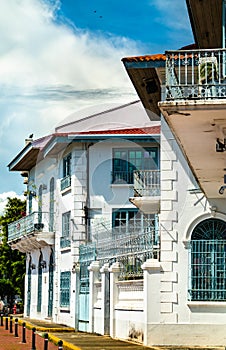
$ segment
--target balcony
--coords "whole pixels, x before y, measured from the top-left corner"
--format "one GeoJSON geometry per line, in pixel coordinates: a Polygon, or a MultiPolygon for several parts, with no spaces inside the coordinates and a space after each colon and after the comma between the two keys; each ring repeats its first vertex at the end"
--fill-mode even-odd
{"type": "Polygon", "coordinates": [[[111,183],[114,184],[120,185],[121,184],[133,184],[133,171],[113,171],[111,175],[112,175],[112,179],[111,183]]]}
{"type": "Polygon", "coordinates": [[[159,213],[160,207],[160,170],[135,170],[134,173],[134,197],[130,198],[130,201],[137,207],[141,210],[146,213],[153,214],[159,213]]]}
{"type": "Polygon", "coordinates": [[[69,175],[61,179],[61,184],[60,182],[61,186],[61,191],[63,191],[69,189],[71,186],[71,176],[69,175]]]}
{"type": "Polygon", "coordinates": [[[12,249],[16,249],[24,253],[32,251],[32,250],[41,248],[47,245],[52,245],[54,242],[54,234],[53,230],[50,226],[49,220],[50,214],[46,212],[33,212],[33,213],[18,220],[8,225],[8,243],[12,249]]]}
{"type": "Polygon", "coordinates": [[[112,228],[107,223],[101,227],[101,225],[97,228],[95,233],[93,236],[93,243],[86,245],[80,245],[80,264],[81,271],[87,270],[86,263],[92,260],[98,260],[101,266],[108,264],[110,265],[116,261],[120,263],[121,269],[119,276],[119,280],[126,280],[143,279],[143,271],[141,267],[144,262],[148,259],[159,259],[159,234],[157,226],[153,226],[149,221],[139,222],[134,223],[134,222],[126,226],[120,226],[112,228]]]}
{"type": "MultiPolygon", "coordinates": [[[[208,199],[224,198],[225,194],[221,195],[218,190],[224,184],[225,166],[225,156],[221,153],[226,150],[226,67],[225,63],[226,51],[222,49],[209,50],[175,51],[166,51],[165,76],[163,69],[161,73],[162,91],[162,101],[158,103],[161,112],[177,141],[189,164],[191,169],[197,180],[199,186],[208,199]]],[[[163,138],[167,130],[163,122],[162,127],[163,138]]]]}
{"type": "Polygon", "coordinates": [[[226,96],[226,68],[225,64],[226,50],[222,49],[216,50],[197,50],[187,51],[183,50],[179,51],[166,51],[166,64],[165,87],[165,96],[166,100],[186,100],[219,99],[224,99],[226,96]]]}

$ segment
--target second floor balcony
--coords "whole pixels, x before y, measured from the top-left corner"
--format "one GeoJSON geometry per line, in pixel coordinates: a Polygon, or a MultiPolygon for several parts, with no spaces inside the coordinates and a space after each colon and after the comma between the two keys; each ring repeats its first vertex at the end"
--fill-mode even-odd
{"type": "Polygon", "coordinates": [[[130,201],[137,207],[146,213],[153,213],[155,214],[159,212],[160,208],[160,170],[135,170],[134,173],[134,197],[130,198],[130,201]]]}
{"type": "MultiPolygon", "coordinates": [[[[161,81],[162,91],[162,100],[158,104],[159,108],[185,156],[196,179],[199,187],[204,193],[208,199],[224,198],[226,194],[219,191],[225,180],[225,156],[221,153],[226,151],[226,116],[225,112],[226,104],[226,53],[225,49],[210,49],[208,50],[193,50],[189,51],[183,50],[166,52],[165,73],[162,69],[161,81]]],[[[162,132],[165,133],[163,124],[162,132]]]]}
{"type": "Polygon", "coordinates": [[[166,59],[165,78],[163,78],[163,85],[165,88],[165,101],[176,100],[187,100],[226,99],[226,67],[225,63],[226,53],[226,49],[218,49],[212,50],[208,50],[195,50],[185,51],[187,50],[169,51],[166,52],[166,59]]]}
{"type": "Polygon", "coordinates": [[[37,249],[47,245],[52,245],[54,242],[53,217],[50,213],[44,212],[33,212],[33,213],[22,218],[8,225],[8,243],[13,249],[17,249],[22,252],[29,252],[33,250],[33,249],[37,249]]]}

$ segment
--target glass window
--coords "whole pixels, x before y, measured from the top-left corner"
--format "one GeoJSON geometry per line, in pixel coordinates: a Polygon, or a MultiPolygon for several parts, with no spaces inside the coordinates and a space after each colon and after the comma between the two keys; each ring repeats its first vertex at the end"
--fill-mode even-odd
{"type": "Polygon", "coordinates": [[[159,150],[156,146],[151,148],[129,149],[113,149],[113,166],[112,179],[112,183],[133,183],[133,172],[136,170],[154,170],[159,168],[159,150]]]}
{"type": "Polygon", "coordinates": [[[51,178],[50,183],[50,187],[49,204],[49,231],[52,232],[53,232],[54,226],[54,178],[51,178]]]}
{"type": "Polygon", "coordinates": [[[70,305],[70,291],[71,279],[71,275],[70,271],[64,271],[66,272],[61,272],[60,277],[60,307],[69,307],[70,305]]]}
{"type": "Polygon", "coordinates": [[[196,301],[226,301],[226,222],[218,219],[207,219],[198,224],[192,233],[191,242],[190,280],[189,295],[189,299],[196,301]]]}
{"type": "Polygon", "coordinates": [[[62,191],[70,187],[71,185],[71,154],[68,154],[67,156],[63,158],[63,176],[61,180],[61,191],[62,191]]]}
{"type": "Polygon", "coordinates": [[[113,228],[115,233],[124,233],[128,232],[131,233],[135,233],[144,232],[145,230],[149,230],[155,227],[155,215],[151,214],[145,214],[140,211],[136,209],[118,209],[113,212],[112,223],[113,228]]]}
{"type": "Polygon", "coordinates": [[[61,248],[70,247],[71,243],[70,238],[70,233],[71,223],[70,225],[71,217],[71,213],[69,212],[67,212],[62,214],[62,232],[61,243],[60,241],[61,248]]]}
{"type": "Polygon", "coordinates": [[[71,176],[71,154],[68,154],[67,156],[63,158],[63,177],[70,176],[71,176]]]}
{"type": "Polygon", "coordinates": [[[39,186],[38,197],[38,223],[41,224],[42,222],[42,198],[43,190],[42,185],[39,186]]]}

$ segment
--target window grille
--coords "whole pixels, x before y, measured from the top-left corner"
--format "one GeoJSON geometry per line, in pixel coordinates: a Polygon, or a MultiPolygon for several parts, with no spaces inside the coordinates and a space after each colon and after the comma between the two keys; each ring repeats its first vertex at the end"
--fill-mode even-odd
{"type": "Polygon", "coordinates": [[[69,307],[70,305],[70,291],[71,279],[71,275],[70,271],[64,271],[66,272],[61,272],[60,277],[60,307],[69,307]]]}
{"type": "Polygon", "coordinates": [[[217,219],[210,219],[204,221],[197,225],[192,234],[191,247],[190,272],[190,278],[189,299],[195,301],[226,301],[226,228],[226,224],[224,221],[217,219]]]}

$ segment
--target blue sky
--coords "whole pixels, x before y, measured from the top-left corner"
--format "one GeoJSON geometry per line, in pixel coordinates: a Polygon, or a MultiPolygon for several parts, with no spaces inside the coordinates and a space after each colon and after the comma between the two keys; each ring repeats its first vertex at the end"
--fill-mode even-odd
{"type": "Polygon", "coordinates": [[[0,211],[7,195],[21,195],[26,188],[22,183],[22,178],[18,173],[8,173],[7,165],[24,146],[24,139],[33,132],[35,138],[51,133],[57,123],[79,109],[110,102],[124,103],[138,99],[121,62],[121,58],[127,56],[161,53],[168,49],[177,49],[194,41],[191,31],[184,0],[113,0],[1,0],[0,27],[1,38],[0,57],[0,115],[1,119],[0,140],[0,211]]]}

